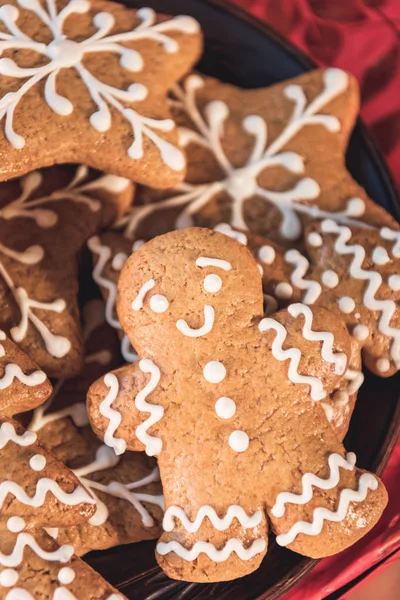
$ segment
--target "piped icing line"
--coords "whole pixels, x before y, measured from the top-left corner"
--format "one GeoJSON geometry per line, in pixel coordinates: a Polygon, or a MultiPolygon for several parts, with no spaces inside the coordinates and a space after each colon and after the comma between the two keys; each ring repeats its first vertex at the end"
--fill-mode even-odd
{"type": "Polygon", "coordinates": [[[151,359],[141,359],[139,363],[139,367],[142,372],[150,374],[150,380],[144,388],[136,395],[135,402],[136,408],[140,411],[150,413],[150,417],[137,427],[136,432],[137,438],[145,445],[145,451],[148,456],[154,456],[159,454],[162,449],[162,441],[159,437],[148,435],[148,429],[160,421],[164,415],[164,408],[158,405],[150,404],[146,401],[147,396],[153,392],[157,386],[160,380],[160,370],[151,359]]]}
{"type": "Polygon", "coordinates": [[[185,530],[190,533],[194,533],[198,531],[205,519],[208,518],[215,529],[219,531],[223,531],[229,528],[235,519],[239,522],[241,526],[247,529],[256,527],[262,522],[262,512],[258,511],[249,517],[245,511],[240,505],[231,505],[226,512],[225,516],[220,518],[213,507],[206,505],[200,508],[197,513],[194,521],[191,521],[184,510],[177,506],[171,506],[165,511],[163,522],[163,529],[168,532],[172,531],[176,528],[174,518],[180,521],[185,530]]]}
{"type": "Polygon", "coordinates": [[[118,411],[112,408],[112,404],[117,398],[119,391],[119,383],[117,377],[112,373],[107,373],[104,377],[104,383],[109,389],[108,394],[100,404],[99,407],[100,414],[110,421],[104,434],[104,441],[107,446],[113,448],[116,454],[119,455],[124,453],[126,449],[126,442],[121,438],[116,438],[114,435],[121,423],[122,417],[118,411]]]}
{"type": "Polygon", "coordinates": [[[276,331],[276,336],[272,344],[272,354],[274,358],[280,361],[284,361],[289,360],[288,379],[295,384],[305,384],[310,386],[310,395],[313,400],[318,401],[326,397],[326,393],[323,388],[322,382],[318,377],[301,375],[298,371],[300,361],[302,356],[301,351],[297,348],[282,349],[287,336],[287,330],[283,325],[274,319],[268,317],[262,319],[259,324],[259,330],[263,333],[272,330],[276,331]]]}
{"type": "Polygon", "coordinates": [[[342,375],[345,371],[347,364],[347,357],[345,353],[334,352],[333,348],[335,340],[332,332],[322,331],[317,332],[312,330],[313,314],[309,307],[300,303],[289,305],[287,311],[294,319],[301,315],[304,316],[304,323],[302,333],[306,340],[322,342],[321,351],[321,356],[323,360],[334,365],[335,367],[335,374],[342,375]]]}
{"type": "Polygon", "coordinates": [[[232,228],[230,224],[226,223],[218,223],[213,230],[228,236],[237,241],[245,246],[248,244],[248,239],[245,233],[236,230],[232,228]]]}
{"type": "Polygon", "coordinates": [[[337,522],[343,521],[346,517],[351,502],[363,502],[366,498],[369,490],[374,491],[378,488],[378,480],[371,474],[367,473],[363,473],[360,478],[358,484],[358,490],[344,489],[340,492],[339,504],[336,511],[332,511],[324,507],[318,507],[313,512],[313,522],[298,521],[294,524],[287,533],[278,535],[276,539],[277,543],[281,546],[287,546],[294,542],[294,541],[299,534],[315,536],[320,534],[323,527],[324,521],[337,522]]]}
{"type": "Polygon", "coordinates": [[[220,268],[226,271],[231,271],[232,267],[231,263],[225,260],[216,258],[202,257],[198,257],[196,260],[196,266],[202,268],[211,267],[215,267],[220,268]]]}
{"type": "Polygon", "coordinates": [[[149,291],[155,287],[155,280],[151,279],[149,280],[143,284],[136,297],[132,302],[131,306],[133,310],[137,311],[143,308],[143,301],[146,295],[149,291]]]}
{"type": "Polygon", "coordinates": [[[15,545],[11,554],[4,554],[0,552],[0,563],[3,567],[12,568],[18,567],[22,563],[24,555],[24,550],[28,547],[40,558],[47,561],[55,561],[65,563],[70,560],[74,552],[73,546],[68,545],[64,545],[53,551],[46,551],[41,548],[35,539],[32,534],[26,533],[18,533],[15,545]]]}
{"type": "Polygon", "coordinates": [[[284,257],[286,262],[294,266],[294,269],[291,275],[291,284],[297,288],[306,291],[301,301],[305,304],[314,304],[320,295],[322,290],[321,285],[316,281],[304,279],[309,267],[309,262],[306,257],[301,254],[298,250],[293,249],[286,252],[284,257]]]}
{"type": "Polygon", "coordinates": [[[64,31],[65,21],[69,15],[87,13],[91,7],[91,1],[73,1],[58,13],[55,0],[47,0],[44,8],[39,2],[18,0],[19,6],[32,12],[51,33],[52,41],[46,45],[30,38],[14,24],[20,14],[17,7],[12,7],[13,14],[4,6],[0,13],[0,18],[8,32],[1,35],[0,50],[25,48],[40,55],[48,61],[40,66],[20,67],[9,57],[0,60],[0,74],[17,79],[27,80],[15,92],[5,95],[0,101],[0,119],[5,118],[5,136],[15,149],[22,149],[26,140],[14,130],[13,116],[16,108],[25,95],[40,82],[44,83],[44,101],[57,116],[67,116],[73,112],[74,106],[69,99],[58,94],[56,90],[57,77],[61,69],[74,69],[97,109],[89,117],[89,124],[98,132],[105,132],[112,127],[112,110],[117,112],[129,125],[133,134],[133,141],[127,151],[128,156],[133,159],[142,158],[144,151],[144,138],[148,138],[157,148],[164,163],[173,170],[181,170],[186,163],[182,151],[158,134],[173,130],[175,125],[172,119],[156,119],[143,116],[132,107],[132,103],[144,100],[149,92],[144,84],[132,83],[126,91],[104,82],[87,69],[83,61],[87,53],[105,52],[116,55],[122,68],[132,73],[141,71],[144,66],[143,57],[139,51],[124,45],[143,39],[155,41],[168,54],[177,53],[180,44],[166,32],[175,31],[190,35],[199,31],[198,23],[190,17],[178,16],[158,24],[155,12],[147,7],[135,12],[140,21],[134,30],[110,34],[115,24],[115,15],[103,11],[96,14],[92,20],[96,33],[83,40],[68,39],[64,31]],[[130,108],[124,106],[128,101],[130,108]]]}
{"type": "Polygon", "coordinates": [[[22,447],[26,447],[31,445],[35,443],[37,439],[36,433],[30,431],[26,431],[21,435],[16,433],[14,425],[10,422],[3,422],[0,427],[0,450],[2,450],[10,441],[22,447]]]}
{"type": "Polygon", "coordinates": [[[303,474],[301,482],[302,488],[302,493],[298,494],[287,492],[280,492],[277,497],[274,505],[271,510],[272,515],[278,518],[283,516],[286,510],[285,505],[289,503],[300,505],[306,504],[313,498],[313,486],[325,490],[333,489],[339,484],[340,478],[339,467],[349,471],[353,471],[356,461],[356,455],[350,452],[346,454],[346,459],[336,453],[331,454],[328,459],[330,471],[329,477],[325,479],[319,477],[312,473],[307,473],[303,474]]]}
{"type": "Polygon", "coordinates": [[[322,222],[321,228],[323,233],[333,234],[337,235],[337,237],[334,248],[338,254],[347,255],[352,255],[352,258],[349,269],[350,275],[356,279],[361,280],[366,282],[366,289],[364,294],[363,303],[369,310],[380,312],[380,318],[378,324],[379,331],[385,336],[393,339],[390,351],[391,357],[397,368],[400,368],[400,329],[392,327],[390,323],[396,311],[396,301],[388,299],[377,299],[376,295],[382,284],[383,280],[380,272],[369,270],[365,270],[362,266],[366,256],[365,248],[359,244],[348,244],[352,236],[352,232],[348,227],[340,226],[332,220],[327,220],[322,222]]]}
{"type": "Polygon", "coordinates": [[[400,258],[400,231],[396,231],[391,229],[387,227],[383,227],[380,231],[380,235],[383,239],[394,242],[392,249],[392,253],[395,258],[400,258]]]}
{"type": "Polygon", "coordinates": [[[104,276],[103,273],[106,263],[111,259],[111,250],[108,246],[102,245],[99,236],[94,236],[89,239],[87,244],[92,253],[96,253],[99,257],[92,274],[94,280],[99,286],[104,288],[107,290],[108,294],[106,302],[105,317],[108,324],[115,329],[122,329],[118,319],[114,317],[115,307],[116,301],[117,287],[115,283],[104,276]]]}
{"type": "Polygon", "coordinates": [[[184,319],[180,319],[176,322],[176,326],[179,331],[185,336],[194,338],[201,337],[210,333],[213,327],[214,322],[215,312],[213,307],[209,305],[204,305],[204,324],[199,328],[195,329],[190,327],[184,319]]]}
{"type": "Polygon", "coordinates": [[[19,366],[12,363],[10,363],[5,366],[4,373],[3,377],[0,378],[0,390],[6,389],[8,387],[13,383],[14,379],[18,380],[22,383],[27,386],[36,386],[42,384],[47,379],[46,375],[43,371],[39,370],[34,371],[30,374],[24,374],[19,366]]]}
{"type": "Polygon", "coordinates": [[[242,541],[236,538],[231,538],[223,548],[218,550],[212,543],[203,541],[197,541],[191,549],[186,549],[183,545],[176,541],[164,542],[159,542],[156,547],[156,551],[162,556],[164,556],[171,552],[173,552],[186,561],[191,562],[197,559],[201,553],[205,554],[214,562],[220,563],[226,561],[232,553],[236,553],[241,560],[249,560],[253,558],[257,555],[265,551],[266,547],[266,543],[264,539],[260,538],[254,540],[248,549],[244,547],[242,541]]]}
{"type": "Polygon", "coordinates": [[[56,481],[46,478],[42,478],[37,481],[35,492],[33,496],[28,496],[24,489],[19,485],[12,481],[5,481],[0,484],[0,508],[1,508],[8,494],[14,496],[16,500],[27,506],[37,508],[43,506],[48,493],[51,493],[57,500],[66,505],[71,506],[76,506],[81,503],[96,504],[94,499],[83,487],[78,486],[71,492],[65,492],[56,481]]]}

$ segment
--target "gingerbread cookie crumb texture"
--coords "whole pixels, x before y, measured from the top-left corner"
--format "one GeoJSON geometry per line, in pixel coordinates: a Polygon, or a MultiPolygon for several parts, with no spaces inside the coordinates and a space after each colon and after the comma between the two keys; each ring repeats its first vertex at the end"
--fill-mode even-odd
{"type": "Polygon", "coordinates": [[[156,15],[150,7],[134,10],[103,0],[11,0],[1,2],[0,13],[0,151],[2,162],[0,177],[4,180],[21,175],[40,167],[69,162],[80,163],[143,183],[163,188],[176,184],[181,180],[185,170],[185,156],[179,147],[175,123],[170,117],[166,96],[168,89],[191,68],[201,53],[201,35],[198,23],[191,16],[168,17],[156,15]]]}
{"type": "Polygon", "coordinates": [[[190,581],[218,581],[238,578],[256,569],[267,551],[268,523],[277,535],[277,543],[307,556],[320,557],[338,552],[358,540],[377,522],[387,502],[386,490],[378,478],[355,467],[355,455],[344,451],[320,404],[339,385],[348,367],[352,343],[343,320],[324,309],[298,304],[264,318],[261,273],[247,248],[228,236],[202,229],[188,229],[155,238],[132,255],[123,267],[118,286],[117,306],[119,321],[142,360],[113,372],[119,385],[107,415],[99,408],[110,391],[103,377],[91,386],[88,395],[88,414],[95,431],[110,446],[142,451],[157,457],[165,496],[164,532],[157,546],[157,561],[170,577],[190,581]]]}
{"type": "Polygon", "coordinates": [[[44,369],[49,376],[60,377],[70,377],[79,372],[83,365],[83,349],[78,304],[78,254],[88,238],[102,227],[111,225],[131,202],[133,193],[132,184],[127,180],[119,177],[91,172],[85,167],[62,166],[33,172],[23,178],[2,184],[0,195],[0,298],[1,306],[0,325],[20,347],[44,369]]]}

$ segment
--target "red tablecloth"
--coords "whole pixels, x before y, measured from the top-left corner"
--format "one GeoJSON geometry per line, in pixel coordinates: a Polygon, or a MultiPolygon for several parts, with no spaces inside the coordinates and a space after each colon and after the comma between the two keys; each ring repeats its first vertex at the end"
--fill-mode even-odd
{"type": "MultiPolygon", "coordinates": [[[[400,0],[230,0],[271,25],[277,31],[292,41],[320,65],[334,65],[352,72],[360,83],[362,103],[362,116],[387,159],[397,184],[400,189],[400,0]]],[[[301,583],[284,596],[284,600],[321,600],[378,565],[382,568],[396,558],[400,559],[400,442],[385,471],[383,479],[389,491],[390,501],[381,520],[371,533],[353,547],[337,556],[323,560],[301,583]]]]}

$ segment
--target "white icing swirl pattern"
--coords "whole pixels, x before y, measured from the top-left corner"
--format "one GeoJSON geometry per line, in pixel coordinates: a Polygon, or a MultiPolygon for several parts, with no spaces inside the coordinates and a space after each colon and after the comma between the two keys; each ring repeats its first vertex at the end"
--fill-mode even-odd
{"type": "Polygon", "coordinates": [[[242,541],[236,538],[231,538],[222,549],[217,550],[212,543],[203,541],[197,541],[191,549],[186,548],[176,541],[164,542],[159,542],[156,548],[157,552],[162,556],[172,552],[181,558],[191,563],[198,558],[201,553],[205,553],[215,563],[225,562],[234,551],[241,560],[249,560],[253,558],[258,554],[263,553],[266,549],[266,544],[265,540],[261,538],[254,540],[249,548],[244,547],[242,541]]]}
{"type": "Polygon", "coordinates": [[[193,534],[199,530],[205,518],[209,519],[213,527],[219,531],[224,531],[230,527],[236,518],[242,527],[246,528],[254,528],[261,524],[262,518],[262,512],[258,511],[249,517],[246,512],[240,505],[233,505],[229,506],[224,517],[219,517],[213,507],[207,505],[200,507],[193,522],[188,517],[184,510],[177,506],[171,506],[165,511],[163,522],[163,529],[168,532],[173,531],[175,527],[174,519],[179,520],[186,531],[193,534]]]}

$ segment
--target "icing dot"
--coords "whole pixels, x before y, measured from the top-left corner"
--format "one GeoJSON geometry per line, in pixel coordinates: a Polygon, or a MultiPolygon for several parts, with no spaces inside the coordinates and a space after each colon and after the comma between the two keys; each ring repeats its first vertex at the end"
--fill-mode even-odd
{"type": "Polygon", "coordinates": [[[117,271],[120,271],[123,267],[127,259],[127,255],[122,252],[118,252],[114,257],[112,261],[112,268],[117,271]]]}
{"type": "Polygon", "coordinates": [[[271,264],[274,262],[276,254],[275,250],[272,246],[266,245],[264,245],[259,249],[258,254],[258,258],[263,262],[267,264],[271,264]]]}
{"type": "Polygon", "coordinates": [[[347,215],[355,217],[359,217],[363,215],[365,212],[365,202],[360,198],[356,197],[351,199],[347,202],[347,215]]]}
{"type": "Polygon", "coordinates": [[[17,571],[13,569],[9,568],[3,570],[0,574],[0,586],[7,587],[7,588],[12,587],[17,583],[19,576],[17,571]]]}
{"type": "Polygon", "coordinates": [[[311,232],[308,236],[308,242],[311,246],[315,247],[319,247],[322,246],[323,241],[321,236],[319,233],[315,232],[311,232]]]}
{"type": "Polygon", "coordinates": [[[226,370],[224,366],[221,362],[217,361],[210,361],[204,366],[203,373],[204,377],[208,382],[217,384],[221,382],[225,378],[226,374],[226,370]]]}
{"type": "Polygon", "coordinates": [[[145,241],[143,240],[136,240],[133,244],[132,248],[132,252],[136,252],[143,244],[144,246],[145,241]]]}
{"type": "Polygon", "coordinates": [[[322,281],[325,286],[329,288],[333,288],[337,286],[339,282],[339,278],[337,274],[337,273],[332,270],[327,270],[323,273],[322,277],[322,281]]]}
{"type": "Polygon", "coordinates": [[[282,283],[278,283],[275,289],[275,293],[277,297],[278,298],[283,299],[287,299],[291,297],[293,293],[293,289],[291,285],[290,284],[285,282],[280,282],[282,283]]]}
{"type": "Polygon", "coordinates": [[[243,452],[247,450],[249,445],[249,437],[245,432],[240,430],[236,430],[231,433],[229,437],[229,444],[232,449],[236,452],[243,452]]]}
{"type": "Polygon", "coordinates": [[[7,522],[7,526],[8,530],[14,533],[18,533],[22,531],[24,529],[25,525],[25,521],[21,517],[13,516],[15,517],[10,517],[7,522]]]}
{"type": "Polygon", "coordinates": [[[29,464],[32,470],[36,471],[40,471],[44,469],[46,465],[46,461],[45,457],[39,454],[37,454],[30,458],[29,464]]]}
{"type": "Polygon", "coordinates": [[[59,582],[64,585],[70,584],[75,578],[75,573],[73,569],[69,567],[63,567],[59,572],[57,577],[59,582]]]}
{"type": "Polygon", "coordinates": [[[205,291],[211,293],[215,293],[219,292],[222,286],[222,281],[221,277],[215,274],[210,274],[205,277],[203,286],[205,291]]]}
{"type": "Polygon", "coordinates": [[[162,313],[166,311],[168,309],[169,303],[167,299],[164,295],[158,294],[156,294],[151,297],[149,304],[151,310],[156,313],[162,313]]]}
{"type": "Polygon", "coordinates": [[[390,368],[390,362],[389,360],[385,358],[382,358],[377,361],[377,367],[380,372],[387,372],[390,368]]]}
{"type": "Polygon", "coordinates": [[[388,283],[390,287],[393,291],[400,291],[400,276],[398,275],[391,275],[388,279],[388,283]]]}
{"type": "Polygon", "coordinates": [[[374,250],[372,254],[372,259],[374,263],[378,265],[382,265],[386,264],[391,261],[390,260],[389,256],[385,248],[379,246],[374,249],[374,250]]]}
{"type": "Polygon", "coordinates": [[[355,308],[355,303],[353,299],[349,297],[345,296],[339,300],[339,307],[342,312],[346,314],[352,313],[355,308]]]}
{"type": "Polygon", "coordinates": [[[222,419],[229,419],[233,417],[236,411],[236,404],[231,398],[227,397],[222,397],[217,400],[215,407],[216,415],[222,419]]]}
{"type": "Polygon", "coordinates": [[[369,330],[367,326],[361,324],[354,326],[353,333],[353,337],[358,341],[363,341],[367,339],[369,335],[369,330]]]}

